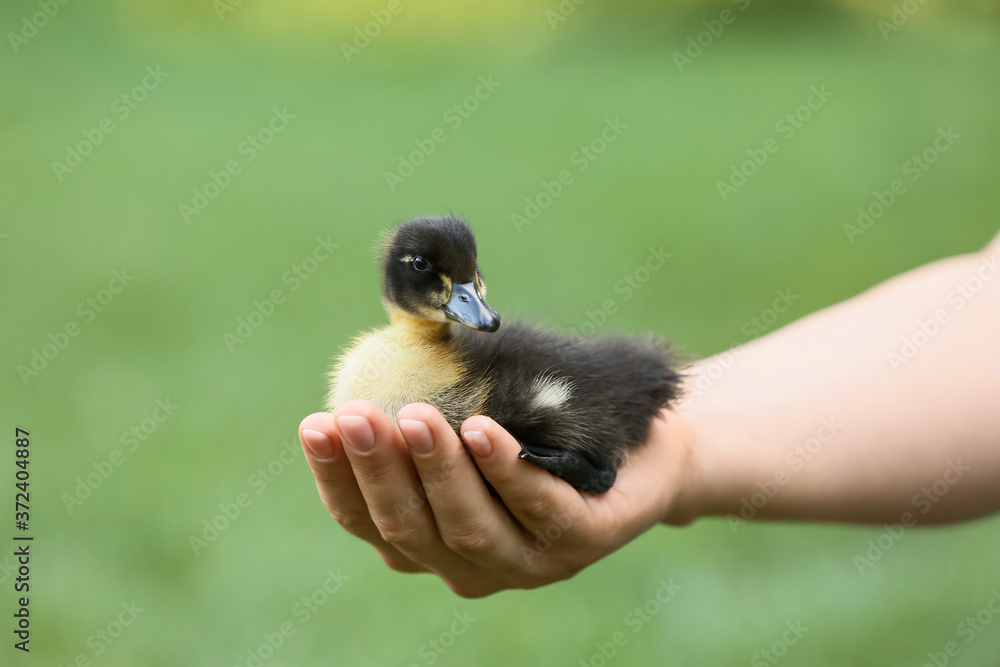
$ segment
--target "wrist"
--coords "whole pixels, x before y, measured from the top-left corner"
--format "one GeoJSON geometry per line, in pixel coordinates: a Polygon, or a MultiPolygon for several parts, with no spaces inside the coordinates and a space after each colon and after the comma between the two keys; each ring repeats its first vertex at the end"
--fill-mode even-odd
{"type": "Polygon", "coordinates": [[[697,431],[686,417],[681,413],[665,409],[661,423],[661,428],[657,434],[663,447],[667,448],[670,453],[671,469],[664,487],[664,509],[659,522],[677,527],[687,525],[704,515],[705,497],[700,457],[704,453],[701,448],[697,431]]]}

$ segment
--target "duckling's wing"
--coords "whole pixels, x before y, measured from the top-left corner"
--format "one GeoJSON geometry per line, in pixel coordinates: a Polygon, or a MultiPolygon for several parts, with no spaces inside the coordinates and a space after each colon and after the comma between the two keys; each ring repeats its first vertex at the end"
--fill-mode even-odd
{"type": "Polygon", "coordinates": [[[602,494],[611,488],[616,478],[616,467],[599,468],[578,451],[541,446],[518,441],[522,448],[518,458],[535,464],[563,479],[576,488],[595,494],[602,494]]]}

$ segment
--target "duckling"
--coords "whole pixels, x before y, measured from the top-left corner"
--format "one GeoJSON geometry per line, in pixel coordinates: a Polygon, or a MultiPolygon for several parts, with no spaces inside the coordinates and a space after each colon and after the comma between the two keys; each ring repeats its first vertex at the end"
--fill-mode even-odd
{"type": "Polygon", "coordinates": [[[331,411],[351,399],[367,399],[379,405],[392,419],[405,404],[422,401],[436,406],[458,433],[463,420],[478,413],[490,416],[522,444],[519,458],[538,465],[583,491],[599,495],[609,490],[627,453],[647,440],[652,419],[678,395],[680,380],[669,344],[654,338],[570,338],[525,324],[501,325],[500,315],[485,301],[486,286],[480,269],[474,232],[464,221],[451,217],[421,217],[405,223],[386,236],[381,249],[382,297],[391,325],[360,336],[337,361],[332,372],[327,407],[331,411]]]}

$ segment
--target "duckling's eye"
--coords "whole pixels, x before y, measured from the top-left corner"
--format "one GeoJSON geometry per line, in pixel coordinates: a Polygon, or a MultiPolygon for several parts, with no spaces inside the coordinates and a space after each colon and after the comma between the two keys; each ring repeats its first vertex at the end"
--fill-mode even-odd
{"type": "Polygon", "coordinates": [[[431,264],[427,260],[420,256],[416,256],[412,261],[412,265],[415,270],[422,273],[425,273],[431,270],[431,264]]]}

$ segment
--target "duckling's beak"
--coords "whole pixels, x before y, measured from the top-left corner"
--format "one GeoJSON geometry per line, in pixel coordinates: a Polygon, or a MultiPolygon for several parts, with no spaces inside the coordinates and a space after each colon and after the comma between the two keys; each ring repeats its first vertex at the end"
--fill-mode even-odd
{"type": "Polygon", "coordinates": [[[500,317],[496,311],[486,303],[476,287],[475,282],[460,284],[453,284],[450,300],[444,307],[444,313],[448,318],[474,329],[491,332],[496,331],[500,325],[500,317]]]}

